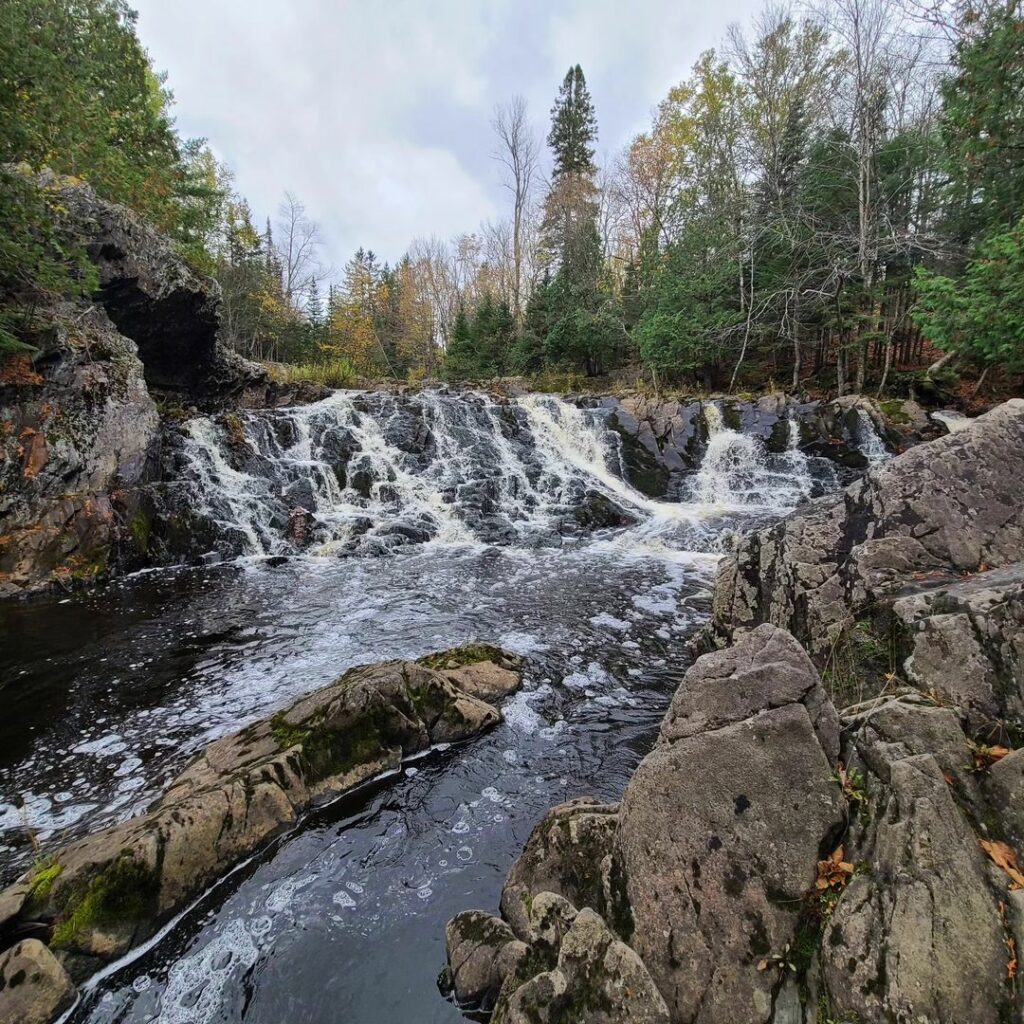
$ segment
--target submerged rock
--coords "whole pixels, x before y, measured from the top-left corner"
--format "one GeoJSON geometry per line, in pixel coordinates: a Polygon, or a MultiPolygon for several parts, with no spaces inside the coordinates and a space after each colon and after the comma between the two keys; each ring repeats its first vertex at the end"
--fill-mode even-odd
{"type": "MultiPolygon", "coordinates": [[[[290,707],[211,744],[171,785],[162,798],[145,814],[64,847],[0,895],[8,932],[26,921],[41,921],[49,928],[51,949],[60,953],[72,974],[79,978],[137,944],[229,870],[297,821],[307,811],[400,764],[404,758],[439,744],[464,740],[499,722],[499,710],[458,687],[446,672],[411,662],[394,661],[352,669],[334,683],[303,698],[290,707]]],[[[491,698],[505,695],[519,686],[518,658],[499,651],[501,663],[489,675],[502,681],[489,687],[491,698]]],[[[474,661],[463,653],[463,669],[474,661]]]]}

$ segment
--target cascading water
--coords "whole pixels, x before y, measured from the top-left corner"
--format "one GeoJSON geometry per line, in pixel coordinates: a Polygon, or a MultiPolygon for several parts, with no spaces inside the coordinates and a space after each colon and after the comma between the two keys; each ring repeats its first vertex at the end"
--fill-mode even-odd
{"type": "Polygon", "coordinates": [[[640,524],[638,535],[697,550],[709,549],[707,518],[725,513],[780,514],[808,496],[814,487],[807,458],[800,453],[797,424],[790,424],[790,448],[783,456],[767,455],[760,440],[725,427],[717,405],[704,406],[710,441],[684,502],[657,501],[640,493],[613,470],[616,434],[607,428],[603,410],[583,408],[552,395],[528,395],[503,404],[476,393],[452,394],[428,391],[405,399],[385,394],[340,392],[311,406],[248,415],[239,431],[202,417],[189,422],[184,439],[185,477],[190,483],[189,507],[214,525],[225,554],[276,555],[297,549],[287,526],[296,509],[311,514],[308,550],[312,554],[382,553],[415,543],[551,545],[596,528],[640,524]]]}
{"type": "Polygon", "coordinates": [[[876,466],[884,463],[890,459],[891,455],[879,434],[872,419],[864,409],[857,408],[857,440],[858,446],[868,462],[869,466],[876,466]]]}
{"type": "Polygon", "coordinates": [[[769,455],[760,439],[726,427],[720,407],[708,402],[703,408],[708,434],[707,448],[691,487],[691,500],[696,503],[727,511],[744,511],[783,514],[814,493],[815,483],[808,458],[800,449],[799,423],[793,418],[787,422],[787,449],[782,455],[769,455]]]}

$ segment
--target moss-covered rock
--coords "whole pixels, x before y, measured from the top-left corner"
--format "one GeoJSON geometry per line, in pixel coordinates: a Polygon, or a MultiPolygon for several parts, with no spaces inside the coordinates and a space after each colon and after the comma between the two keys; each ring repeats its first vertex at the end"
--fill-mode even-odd
{"type": "Polygon", "coordinates": [[[435,656],[436,663],[462,666],[442,672],[418,663],[395,661],[351,669],[335,682],[271,716],[211,744],[171,785],[162,798],[145,814],[58,850],[0,895],[1,924],[13,930],[28,919],[48,924],[53,948],[69,954],[69,968],[85,973],[99,961],[114,959],[145,938],[224,873],[296,823],[311,807],[341,794],[435,744],[464,740],[501,720],[496,708],[459,687],[450,676],[470,670],[511,675],[518,686],[517,658],[499,650],[480,646],[435,656]]]}

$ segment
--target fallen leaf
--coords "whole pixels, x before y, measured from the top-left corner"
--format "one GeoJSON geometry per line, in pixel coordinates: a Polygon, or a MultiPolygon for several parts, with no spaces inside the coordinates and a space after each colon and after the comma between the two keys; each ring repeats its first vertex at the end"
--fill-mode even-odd
{"type": "Polygon", "coordinates": [[[1006,843],[1001,841],[978,839],[979,844],[990,859],[1009,876],[1012,881],[1011,889],[1019,889],[1024,888],[1024,876],[1019,867],[1016,852],[1006,843]]]}
{"type": "Polygon", "coordinates": [[[816,890],[822,891],[832,888],[840,888],[845,887],[854,871],[854,865],[844,860],[844,848],[841,844],[827,859],[818,862],[818,877],[816,883],[816,890]]]}

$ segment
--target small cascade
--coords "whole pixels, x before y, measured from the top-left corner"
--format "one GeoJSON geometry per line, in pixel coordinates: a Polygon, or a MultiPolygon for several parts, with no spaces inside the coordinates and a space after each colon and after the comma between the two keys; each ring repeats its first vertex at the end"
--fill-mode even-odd
{"type": "Polygon", "coordinates": [[[760,504],[764,496],[759,485],[766,467],[762,448],[756,439],[729,428],[725,425],[721,410],[715,404],[704,404],[703,410],[709,436],[706,450],[692,488],[692,500],[697,503],[728,509],[760,504]]]}
{"type": "Polygon", "coordinates": [[[647,498],[610,470],[609,463],[611,432],[599,421],[592,418],[593,413],[552,395],[530,395],[518,399],[517,403],[526,413],[539,455],[543,461],[546,481],[566,499],[572,495],[565,489],[577,483],[596,488],[612,498],[630,507],[658,515],[669,515],[673,505],[647,498]]]}
{"type": "Polygon", "coordinates": [[[783,454],[769,455],[760,439],[726,427],[720,407],[708,402],[703,409],[709,437],[704,457],[692,483],[691,501],[726,511],[740,511],[782,514],[818,491],[809,459],[801,449],[799,423],[791,417],[787,425],[787,448],[783,454]]]}
{"type": "Polygon", "coordinates": [[[857,445],[871,467],[887,462],[891,456],[878,432],[872,419],[864,409],[857,407],[857,445]]]}

